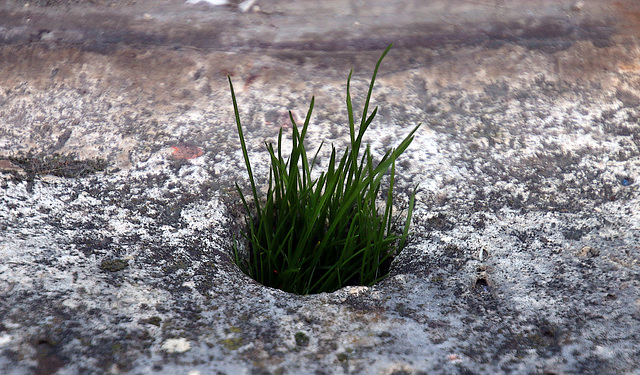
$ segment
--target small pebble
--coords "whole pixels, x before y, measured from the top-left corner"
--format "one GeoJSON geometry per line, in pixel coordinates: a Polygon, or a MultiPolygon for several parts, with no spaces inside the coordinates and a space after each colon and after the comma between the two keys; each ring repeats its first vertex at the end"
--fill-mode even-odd
{"type": "Polygon", "coordinates": [[[577,1],[571,6],[571,10],[574,11],[578,12],[582,10],[584,6],[584,2],[582,1],[577,1]]]}
{"type": "Polygon", "coordinates": [[[600,250],[592,247],[590,246],[584,246],[579,253],[578,256],[583,257],[587,257],[591,258],[596,257],[600,255],[600,250]]]}

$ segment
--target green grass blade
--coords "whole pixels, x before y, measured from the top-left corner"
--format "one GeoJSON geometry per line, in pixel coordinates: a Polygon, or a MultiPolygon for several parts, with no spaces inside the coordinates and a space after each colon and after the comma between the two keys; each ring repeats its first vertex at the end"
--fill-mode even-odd
{"type": "Polygon", "coordinates": [[[361,123],[363,126],[367,117],[368,109],[373,90],[374,85],[377,74],[382,61],[394,44],[390,44],[384,51],[376,64],[371,81],[370,82],[368,93],[366,97],[365,105],[364,105],[361,123]]]}
{"type": "Polygon", "coordinates": [[[228,76],[233,105],[237,128],[241,144],[242,151],[250,181],[255,203],[256,204],[258,216],[260,215],[260,206],[255,182],[252,171],[247,149],[243,132],[236,98],[232,82],[230,76],[228,76]]]}
{"type": "Polygon", "coordinates": [[[398,246],[399,249],[402,249],[404,246],[409,233],[409,229],[414,208],[415,202],[415,188],[414,191],[412,195],[411,196],[409,205],[407,213],[407,217],[405,223],[402,235],[400,242],[398,246]]]}

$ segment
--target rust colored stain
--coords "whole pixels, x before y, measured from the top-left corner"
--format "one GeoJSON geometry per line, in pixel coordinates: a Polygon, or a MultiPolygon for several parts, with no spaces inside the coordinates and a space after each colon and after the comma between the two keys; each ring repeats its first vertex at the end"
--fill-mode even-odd
{"type": "Polygon", "coordinates": [[[175,159],[180,159],[187,160],[196,158],[203,155],[203,150],[197,146],[193,144],[189,143],[182,143],[171,146],[173,150],[171,154],[175,159]]]}
{"type": "Polygon", "coordinates": [[[620,29],[624,33],[628,33],[635,36],[640,36],[640,3],[636,0],[628,0],[624,1],[617,1],[613,3],[616,9],[618,10],[625,21],[625,27],[620,29]]]}

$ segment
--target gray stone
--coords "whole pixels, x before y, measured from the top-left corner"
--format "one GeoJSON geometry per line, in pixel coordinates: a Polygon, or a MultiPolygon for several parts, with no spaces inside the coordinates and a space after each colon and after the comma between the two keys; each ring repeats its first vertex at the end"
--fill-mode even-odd
{"type": "Polygon", "coordinates": [[[435,1],[257,1],[255,12],[172,1],[9,1],[0,6],[0,371],[4,374],[371,374],[637,374],[640,361],[640,155],[638,26],[633,1],[620,1],[615,8],[598,1],[527,1],[517,7],[503,2],[435,1]],[[257,284],[236,267],[229,256],[232,241],[242,228],[243,213],[233,185],[248,186],[236,132],[226,75],[234,81],[256,176],[264,184],[268,172],[263,141],[275,141],[281,126],[288,132],[287,110],[302,119],[313,94],[317,103],[308,136],[312,149],[324,141],[343,148],[348,142],[344,89],[349,69],[355,68],[352,87],[356,107],[361,105],[374,63],[386,44],[397,43],[383,63],[372,100],[380,111],[366,138],[378,158],[420,121],[423,125],[397,167],[398,211],[405,209],[411,189],[419,183],[411,241],[393,262],[390,276],[373,287],[346,287],[333,293],[297,296],[257,284]]]}

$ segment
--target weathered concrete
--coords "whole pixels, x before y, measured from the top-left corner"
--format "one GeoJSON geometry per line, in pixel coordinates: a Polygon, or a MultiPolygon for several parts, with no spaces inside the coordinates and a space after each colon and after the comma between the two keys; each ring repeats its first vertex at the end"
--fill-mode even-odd
{"type": "MultiPolygon", "coordinates": [[[[133,374],[298,373],[450,374],[454,373],[637,374],[640,361],[640,194],[640,98],[639,7],[630,1],[607,5],[600,1],[523,1],[517,8],[503,2],[429,1],[261,1],[253,12],[165,0],[151,6],[145,2],[6,1],[0,9],[0,371],[9,374],[129,373],[133,374]],[[301,118],[312,95],[316,95],[316,109],[309,135],[311,147],[322,141],[345,145],[344,85],[349,68],[356,68],[353,85],[358,105],[380,50],[393,40],[397,44],[383,64],[373,100],[381,109],[367,139],[379,153],[392,146],[418,121],[424,124],[398,167],[400,206],[411,188],[419,183],[412,241],[394,262],[392,276],[373,287],[349,287],[328,295],[296,296],[258,285],[240,272],[228,258],[230,238],[238,232],[241,213],[232,183],[246,181],[225,76],[234,80],[254,164],[266,160],[263,141],[274,140],[290,109],[301,118]]],[[[264,163],[255,172],[264,179],[267,169],[264,163]]]]}

